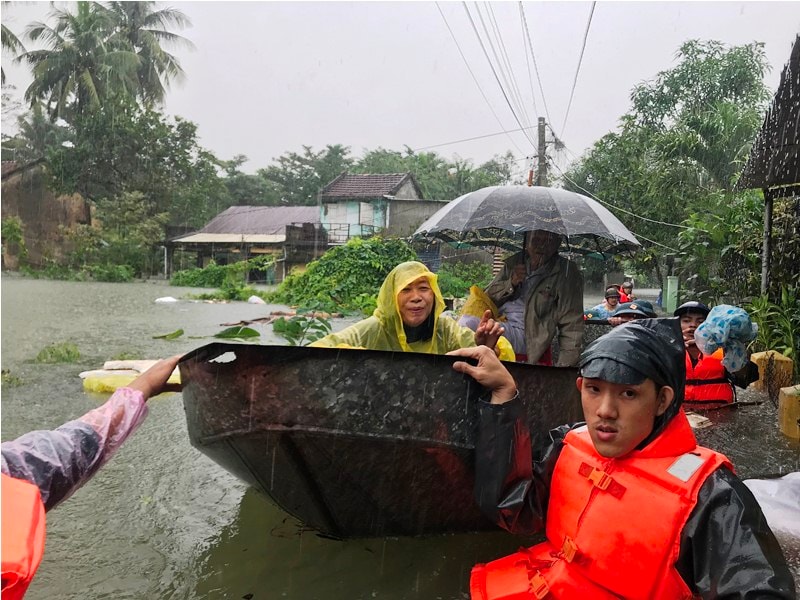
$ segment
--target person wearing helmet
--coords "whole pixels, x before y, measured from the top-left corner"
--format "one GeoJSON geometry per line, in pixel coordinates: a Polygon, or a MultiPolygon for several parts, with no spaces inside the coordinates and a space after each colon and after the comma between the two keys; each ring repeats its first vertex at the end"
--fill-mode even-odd
{"type": "Polygon", "coordinates": [[[612,286],[605,290],[603,302],[591,308],[590,311],[596,316],[593,318],[600,318],[607,319],[617,308],[620,301],[620,293],[618,289],[612,286]]]}
{"type": "Polygon", "coordinates": [[[458,360],[452,368],[471,376],[491,392],[490,401],[480,403],[476,446],[475,499],[487,517],[512,533],[529,535],[544,530],[546,541],[472,569],[470,584],[472,599],[529,598],[630,598],[656,600],[701,598],[796,598],[794,581],[780,548],[753,494],[734,474],[726,456],[698,445],[682,408],[686,353],[678,319],[643,319],[618,327],[591,343],[580,356],[578,383],[585,422],[556,428],[532,449],[526,410],[512,376],[490,351],[480,348],[458,350],[449,354],[477,359],[477,366],[458,360]]]}
{"type": "Polygon", "coordinates": [[[608,321],[611,325],[616,326],[638,319],[648,318],[648,316],[643,307],[637,302],[626,302],[619,305],[615,311],[609,316],[608,321]]]}
{"type": "Polygon", "coordinates": [[[722,363],[724,354],[721,349],[709,355],[703,354],[697,345],[694,332],[704,323],[710,312],[710,307],[698,301],[688,301],[678,307],[673,314],[680,319],[682,335],[686,351],[685,356],[686,381],[685,392],[685,402],[692,404],[696,409],[730,404],[735,401],[735,384],[743,388],[758,378],[756,374],[757,368],[754,364],[748,361],[744,368],[734,374],[729,372],[722,363]]]}

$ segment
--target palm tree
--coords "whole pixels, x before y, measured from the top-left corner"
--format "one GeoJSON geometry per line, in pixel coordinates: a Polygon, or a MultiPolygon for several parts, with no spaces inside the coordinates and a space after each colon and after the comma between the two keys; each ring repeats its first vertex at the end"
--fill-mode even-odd
{"type": "MultiPolygon", "coordinates": [[[[2,49],[10,52],[14,54],[25,50],[19,39],[17,37],[4,23],[1,27],[2,30],[1,35],[2,49]]],[[[5,76],[4,69],[0,68],[0,83],[5,84],[5,76]]]]}
{"type": "Polygon", "coordinates": [[[166,29],[172,26],[183,29],[192,23],[181,11],[171,8],[155,10],[155,1],[115,1],[106,3],[104,7],[115,26],[115,38],[125,45],[139,57],[137,76],[139,84],[138,94],[146,104],[162,103],[167,89],[171,81],[181,81],[184,77],[184,72],[175,56],[164,50],[163,45],[183,46],[188,49],[194,49],[192,42],[166,29]]]}
{"type": "Polygon", "coordinates": [[[34,42],[42,41],[47,48],[25,52],[17,59],[27,61],[32,67],[34,80],[25,92],[25,99],[32,103],[43,99],[48,114],[53,121],[60,116],[69,122],[74,116],[96,109],[109,97],[116,94],[136,96],[138,84],[136,76],[139,60],[134,52],[120,46],[111,36],[114,24],[107,10],[92,2],[78,2],[77,12],[73,14],[64,9],[55,9],[48,15],[56,20],[53,27],[41,22],[30,23],[26,31],[27,37],[34,42]]]}

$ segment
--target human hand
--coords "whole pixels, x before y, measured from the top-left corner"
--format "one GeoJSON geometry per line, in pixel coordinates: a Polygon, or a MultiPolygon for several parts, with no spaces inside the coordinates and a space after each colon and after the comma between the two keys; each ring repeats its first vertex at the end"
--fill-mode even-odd
{"type": "Polygon", "coordinates": [[[527,271],[526,266],[523,262],[514,266],[511,275],[511,283],[513,287],[516,287],[524,280],[527,275],[527,271]]]}
{"type": "Polygon", "coordinates": [[[515,381],[509,372],[492,350],[485,346],[475,346],[477,347],[463,348],[449,352],[446,355],[477,359],[477,367],[463,361],[454,362],[453,366],[454,370],[469,375],[484,387],[492,391],[491,404],[502,404],[514,398],[517,392],[515,381]]]}
{"type": "Polygon", "coordinates": [[[174,370],[182,355],[176,355],[169,358],[161,360],[137,377],[128,387],[135,390],[141,391],[146,400],[153,396],[166,391],[181,391],[181,384],[172,384],[166,383],[174,370]]]}
{"type": "Polygon", "coordinates": [[[505,330],[503,326],[492,318],[492,311],[487,309],[484,313],[478,326],[475,333],[475,341],[476,345],[483,345],[495,350],[498,339],[504,334],[505,330]]]}
{"type": "Polygon", "coordinates": [[[608,319],[607,320],[609,324],[613,326],[617,326],[623,323],[621,317],[608,317],[608,319]]]}

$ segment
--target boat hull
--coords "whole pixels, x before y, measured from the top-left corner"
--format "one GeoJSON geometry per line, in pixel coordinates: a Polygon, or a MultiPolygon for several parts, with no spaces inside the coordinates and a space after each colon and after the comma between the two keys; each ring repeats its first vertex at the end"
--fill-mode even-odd
{"type": "MultiPolygon", "coordinates": [[[[474,442],[478,399],[485,391],[470,378],[451,369],[455,359],[448,356],[356,350],[215,343],[200,348],[185,356],[180,365],[187,424],[192,444],[224,468],[263,493],[306,526],[333,537],[375,537],[475,531],[495,528],[478,510],[473,499],[474,442]]],[[[579,396],[574,383],[578,370],[508,363],[526,405],[533,438],[544,436],[551,427],[581,419],[579,396]]]]}

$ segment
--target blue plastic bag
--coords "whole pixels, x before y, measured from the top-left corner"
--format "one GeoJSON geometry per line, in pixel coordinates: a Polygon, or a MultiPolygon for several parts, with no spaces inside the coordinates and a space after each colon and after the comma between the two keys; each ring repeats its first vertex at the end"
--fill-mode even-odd
{"type": "Polygon", "coordinates": [[[746,365],[749,360],[746,345],[756,337],[758,330],[757,325],[751,321],[749,314],[742,308],[724,304],[713,307],[703,323],[695,330],[695,342],[702,353],[706,355],[712,354],[721,347],[725,353],[721,363],[731,373],[738,371],[746,365]]]}

